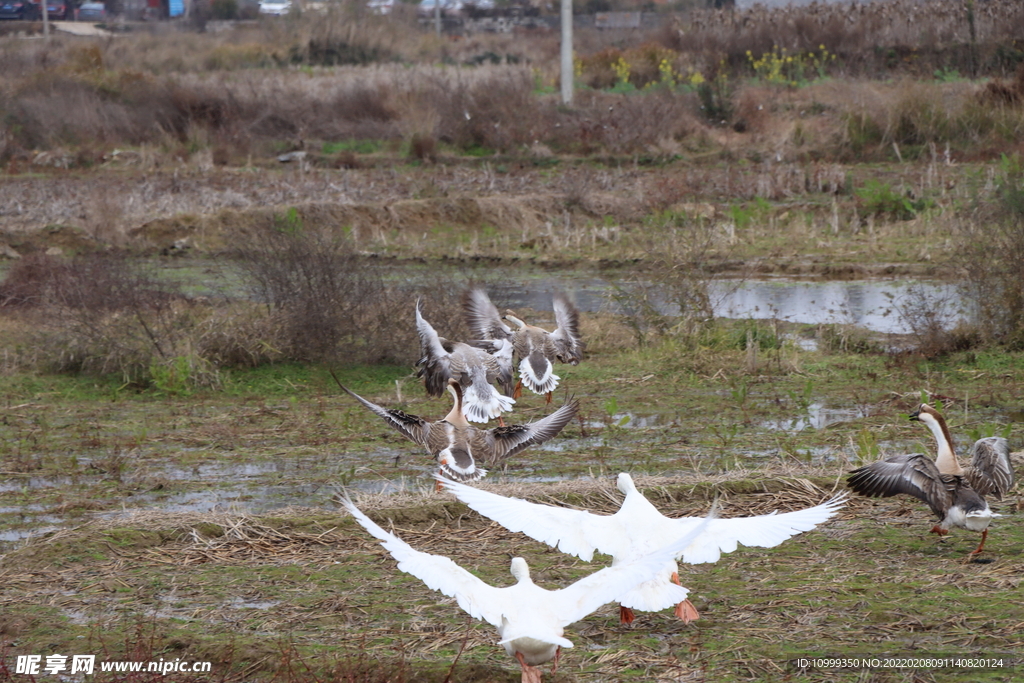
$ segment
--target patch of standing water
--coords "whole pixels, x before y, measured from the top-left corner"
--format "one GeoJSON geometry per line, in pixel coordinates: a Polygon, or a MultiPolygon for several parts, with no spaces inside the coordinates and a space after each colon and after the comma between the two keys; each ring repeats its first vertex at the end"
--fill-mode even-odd
{"type": "MultiPolygon", "coordinates": [[[[882,333],[906,334],[912,331],[901,310],[927,310],[946,326],[951,326],[964,317],[965,307],[955,284],[901,280],[804,281],[778,278],[738,280],[720,279],[709,282],[709,299],[716,317],[739,319],[774,319],[807,324],[847,324],[882,333]]],[[[528,307],[540,311],[551,311],[551,292],[558,290],[570,292],[578,308],[584,312],[612,310],[622,313],[628,305],[628,296],[612,306],[608,301],[617,283],[611,280],[568,274],[561,277],[547,277],[530,280],[525,284],[504,286],[488,285],[494,297],[513,307],[528,307]]],[[[678,315],[678,308],[671,301],[670,293],[656,288],[653,296],[644,299],[664,315],[678,315]]]]}
{"type": "Polygon", "coordinates": [[[769,420],[761,422],[761,426],[770,430],[793,431],[801,431],[809,428],[814,429],[822,429],[832,424],[850,421],[870,416],[870,410],[868,406],[855,406],[851,408],[828,408],[820,403],[811,403],[804,415],[786,419],[769,420]]]}

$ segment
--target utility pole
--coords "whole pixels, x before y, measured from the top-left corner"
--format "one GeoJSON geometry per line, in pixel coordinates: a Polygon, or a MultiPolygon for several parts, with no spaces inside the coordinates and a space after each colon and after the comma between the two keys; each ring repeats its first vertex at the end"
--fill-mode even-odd
{"type": "Polygon", "coordinates": [[[40,0],[40,4],[42,15],[44,37],[48,39],[50,34],[48,17],[47,4],[47,0],[40,0]]]}
{"type": "Polygon", "coordinates": [[[441,12],[441,4],[442,0],[435,0],[434,15],[435,31],[438,36],[442,35],[441,34],[442,27],[441,12]]]}
{"type": "Polygon", "coordinates": [[[572,21],[573,23],[572,0],[561,0],[561,67],[560,71],[561,79],[561,92],[563,104],[567,105],[571,104],[573,99],[574,79],[573,50],[572,21]]]}

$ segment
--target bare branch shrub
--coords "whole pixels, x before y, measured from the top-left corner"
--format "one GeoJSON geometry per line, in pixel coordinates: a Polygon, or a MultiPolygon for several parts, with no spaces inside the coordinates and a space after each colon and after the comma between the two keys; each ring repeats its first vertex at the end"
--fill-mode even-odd
{"type": "Polygon", "coordinates": [[[426,312],[439,330],[464,330],[459,322],[457,298],[461,288],[437,276],[424,284],[399,286],[387,282],[385,269],[357,252],[352,239],[342,230],[306,227],[294,209],[270,225],[257,230],[246,238],[246,245],[236,251],[237,262],[254,299],[267,305],[270,319],[256,326],[252,321],[240,325],[241,331],[259,329],[271,335],[264,344],[230,342],[224,338],[208,348],[218,348],[218,358],[234,359],[248,365],[273,356],[297,360],[352,363],[365,362],[415,362],[420,347],[413,320],[413,308],[417,295],[426,294],[426,312]]]}
{"type": "Polygon", "coordinates": [[[975,219],[962,222],[954,261],[964,275],[963,291],[977,320],[981,332],[986,338],[1006,342],[1014,348],[1024,348],[1024,161],[1017,155],[1003,158],[998,174],[994,180],[996,201],[981,200],[975,219]]]}
{"type": "Polygon", "coordinates": [[[649,242],[645,246],[648,268],[646,273],[615,287],[614,300],[626,315],[627,323],[641,346],[656,337],[670,337],[684,342],[695,341],[701,330],[714,321],[714,308],[710,285],[715,275],[710,266],[728,246],[720,228],[711,221],[699,216],[690,216],[682,212],[667,211],[650,218],[649,242]]]}
{"type": "Polygon", "coordinates": [[[42,256],[16,276],[21,286],[10,288],[18,292],[21,300],[38,307],[41,322],[37,341],[47,364],[55,371],[88,372],[101,374],[118,373],[125,382],[146,385],[155,383],[168,390],[187,391],[200,386],[213,386],[220,382],[215,369],[195,352],[192,339],[209,313],[179,292],[176,287],[156,279],[141,265],[118,253],[103,253],[79,257],[69,261],[42,256]]]}

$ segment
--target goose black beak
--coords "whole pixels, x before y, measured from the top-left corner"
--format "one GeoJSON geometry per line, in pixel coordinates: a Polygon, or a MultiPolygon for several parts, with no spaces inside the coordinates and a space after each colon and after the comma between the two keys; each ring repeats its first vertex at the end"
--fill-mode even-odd
{"type": "Polygon", "coordinates": [[[919,410],[909,415],[909,420],[912,421],[920,421],[919,414],[920,416],[920,412],[919,410]]]}

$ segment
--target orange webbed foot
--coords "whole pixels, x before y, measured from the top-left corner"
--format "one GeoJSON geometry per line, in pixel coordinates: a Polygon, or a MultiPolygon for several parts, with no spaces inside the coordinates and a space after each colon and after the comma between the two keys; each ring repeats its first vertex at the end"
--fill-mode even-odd
{"type": "Polygon", "coordinates": [[[635,616],[633,612],[630,608],[626,607],[620,605],[620,623],[625,624],[631,624],[635,620],[635,616]]]}
{"type": "Polygon", "coordinates": [[[676,616],[686,624],[699,619],[699,614],[691,602],[687,599],[677,604],[674,611],[676,616]]]}

